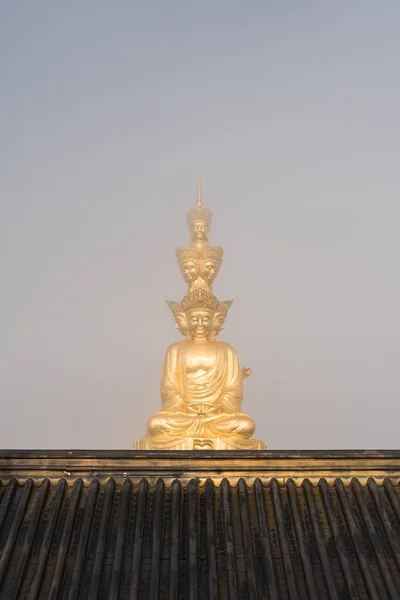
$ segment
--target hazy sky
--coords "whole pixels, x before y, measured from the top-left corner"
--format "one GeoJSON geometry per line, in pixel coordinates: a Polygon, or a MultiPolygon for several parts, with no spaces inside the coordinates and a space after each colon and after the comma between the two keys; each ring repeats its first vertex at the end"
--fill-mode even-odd
{"type": "Polygon", "coordinates": [[[258,436],[271,448],[399,448],[400,238],[400,4],[398,0],[272,1],[80,1],[60,2],[36,0],[32,2],[3,2],[0,6],[0,119],[1,441],[2,448],[131,448],[134,439],[145,434],[147,418],[160,408],[160,375],[165,348],[179,338],[164,298],[180,300],[186,291],[174,256],[175,246],[188,243],[186,215],[196,200],[196,176],[201,175],[205,204],[214,214],[210,243],[225,247],[224,263],[213,290],[220,299],[235,298],[222,338],[235,346],[242,364],[252,366],[253,376],[245,382],[244,410],[256,420],[258,436]]]}

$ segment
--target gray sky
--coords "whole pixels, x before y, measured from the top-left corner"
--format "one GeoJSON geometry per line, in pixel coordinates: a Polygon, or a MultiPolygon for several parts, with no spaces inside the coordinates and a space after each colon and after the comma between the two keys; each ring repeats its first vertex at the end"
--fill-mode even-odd
{"type": "Polygon", "coordinates": [[[235,346],[242,364],[253,367],[253,376],[245,382],[244,408],[257,422],[257,435],[271,448],[399,448],[400,235],[399,165],[400,151],[400,6],[399,0],[307,1],[110,2],[103,0],[60,2],[3,2],[0,8],[0,203],[1,338],[0,343],[2,424],[0,446],[12,448],[130,448],[134,439],[145,434],[146,419],[160,407],[159,388],[164,349],[179,338],[164,298],[180,300],[186,291],[174,256],[175,246],[187,244],[186,214],[196,200],[196,176],[202,176],[204,201],[214,214],[210,243],[224,246],[225,260],[213,290],[220,299],[235,298],[222,338],[235,346]]]}

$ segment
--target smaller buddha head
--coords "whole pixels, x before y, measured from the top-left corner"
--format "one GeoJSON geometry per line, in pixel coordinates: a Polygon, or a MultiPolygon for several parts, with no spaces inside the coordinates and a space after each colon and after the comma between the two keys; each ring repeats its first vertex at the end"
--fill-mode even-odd
{"type": "Polygon", "coordinates": [[[192,243],[200,242],[207,243],[208,241],[208,237],[210,228],[208,224],[204,221],[199,220],[191,223],[190,226],[190,236],[192,243]]]}
{"type": "Polygon", "coordinates": [[[194,281],[199,277],[199,271],[198,264],[193,260],[185,260],[180,265],[181,272],[186,283],[190,285],[194,281]]]}
{"type": "Polygon", "coordinates": [[[211,260],[206,260],[201,264],[200,273],[201,278],[210,284],[214,282],[219,270],[220,265],[217,261],[211,260]]]}
{"type": "Polygon", "coordinates": [[[198,179],[197,194],[197,201],[196,205],[188,214],[187,219],[192,243],[208,243],[208,236],[211,224],[212,214],[209,210],[205,208],[202,202],[201,189],[200,181],[198,179]]]}
{"type": "Polygon", "coordinates": [[[173,314],[175,319],[176,329],[189,341],[191,338],[188,327],[187,317],[184,310],[179,302],[170,301],[166,301],[173,314]]]}
{"type": "Polygon", "coordinates": [[[214,341],[218,334],[224,329],[224,325],[226,317],[227,317],[227,313],[233,301],[223,301],[219,303],[219,304],[217,309],[214,314],[212,333],[210,337],[210,341],[214,341]]]}
{"type": "Polygon", "coordinates": [[[175,316],[176,329],[184,336],[189,340],[190,338],[187,320],[186,316],[184,312],[177,312],[175,316]]]}
{"type": "Polygon", "coordinates": [[[213,330],[215,331],[217,336],[224,328],[224,325],[226,316],[222,313],[221,312],[217,312],[214,316],[213,330]]]}
{"type": "Polygon", "coordinates": [[[196,287],[203,287],[207,289],[211,292],[211,284],[214,282],[223,261],[223,249],[220,247],[210,247],[207,245],[199,245],[193,244],[188,247],[179,247],[175,250],[178,261],[180,270],[186,283],[187,283],[192,290],[194,282],[196,282],[196,287]]]}

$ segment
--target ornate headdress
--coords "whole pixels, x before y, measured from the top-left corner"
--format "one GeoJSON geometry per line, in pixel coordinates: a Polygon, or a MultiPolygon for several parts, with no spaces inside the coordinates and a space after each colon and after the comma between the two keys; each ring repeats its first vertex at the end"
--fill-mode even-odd
{"type": "Polygon", "coordinates": [[[201,192],[201,186],[200,179],[198,179],[197,188],[197,202],[195,207],[188,213],[187,218],[187,222],[190,228],[191,224],[199,221],[205,223],[210,226],[212,218],[212,213],[207,209],[203,206],[201,192]]]}
{"type": "Polygon", "coordinates": [[[175,317],[180,313],[184,313],[184,308],[183,308],[181,303],[179,302],[166,300],[166,302],[174,316],[175,317]]]}
{"type": "Polygon", "coordinates": [[[222,313],[226,318],[227,314],[227,313],[231,306],[233,302],[233,300],[227,300],[229,301],[225,301],[219,302],[216,312],[222,313]]]}
{"type": "Polygon", "coordinates": [[[216,297],[205,290],[201,289],[196,289],[183,298],[181,302],[165,300],[168,306],[175,317],[179,314],[195,308],[203,308],[211,310],[217,313],[220,313],[226,316],[234,300],[221,301],[220,303],[216,297]]]}
{"type": "Polygon", "coordinates": [[[180,265],[185,261],[191,260],[196,261],[202,260],[203,261],[207,260],[211,260],[215,262],[220,266],[223,261],[223,251],[222,247],[216,247],[204,246],[202,247],[191,246],[187,247],[178,247],[176,250],[176,254],[180,265]]]}
{"type": "Polygon", "coordinates": [[[207,309],[215,312],[219,304],[218,299],[212,294],[205,290],[200,288],[193,291],[188,294],[182,299],[181,304],[185,312],[194,309],[207,309]]]}

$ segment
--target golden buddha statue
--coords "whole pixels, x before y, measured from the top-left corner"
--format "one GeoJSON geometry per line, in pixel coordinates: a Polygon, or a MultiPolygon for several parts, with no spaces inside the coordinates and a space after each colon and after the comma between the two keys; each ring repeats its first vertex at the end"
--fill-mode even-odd
{"type": "Polygon", "coordinates": [[[252,373],[248,367],[240,368],[235,350],[227,343],[216,341],[216,337],[224,327],[224,322],[232,301],[219,302],[212,292],[212,286],[222,262],[223,248],[212,248],[207,244],[212,215],[202,204],[200,183],[198,185],[197,204],[188,215],[191,243],[190,248],[177,248],[177,254],[181,272],[188,286],[188,292],[181,302],[167,302],[175,318],[177,328],[186,339],[170,346],[166,353],[162,375],[161,395],[162,409],[149,419],[147,436],[135,442],[135,449],[166,449],[170,450],[193,449],[265,449],[265,443],[251,439],[255,429],[255,423],[250,417],[242,412],[243,380],[252,373]]]}

